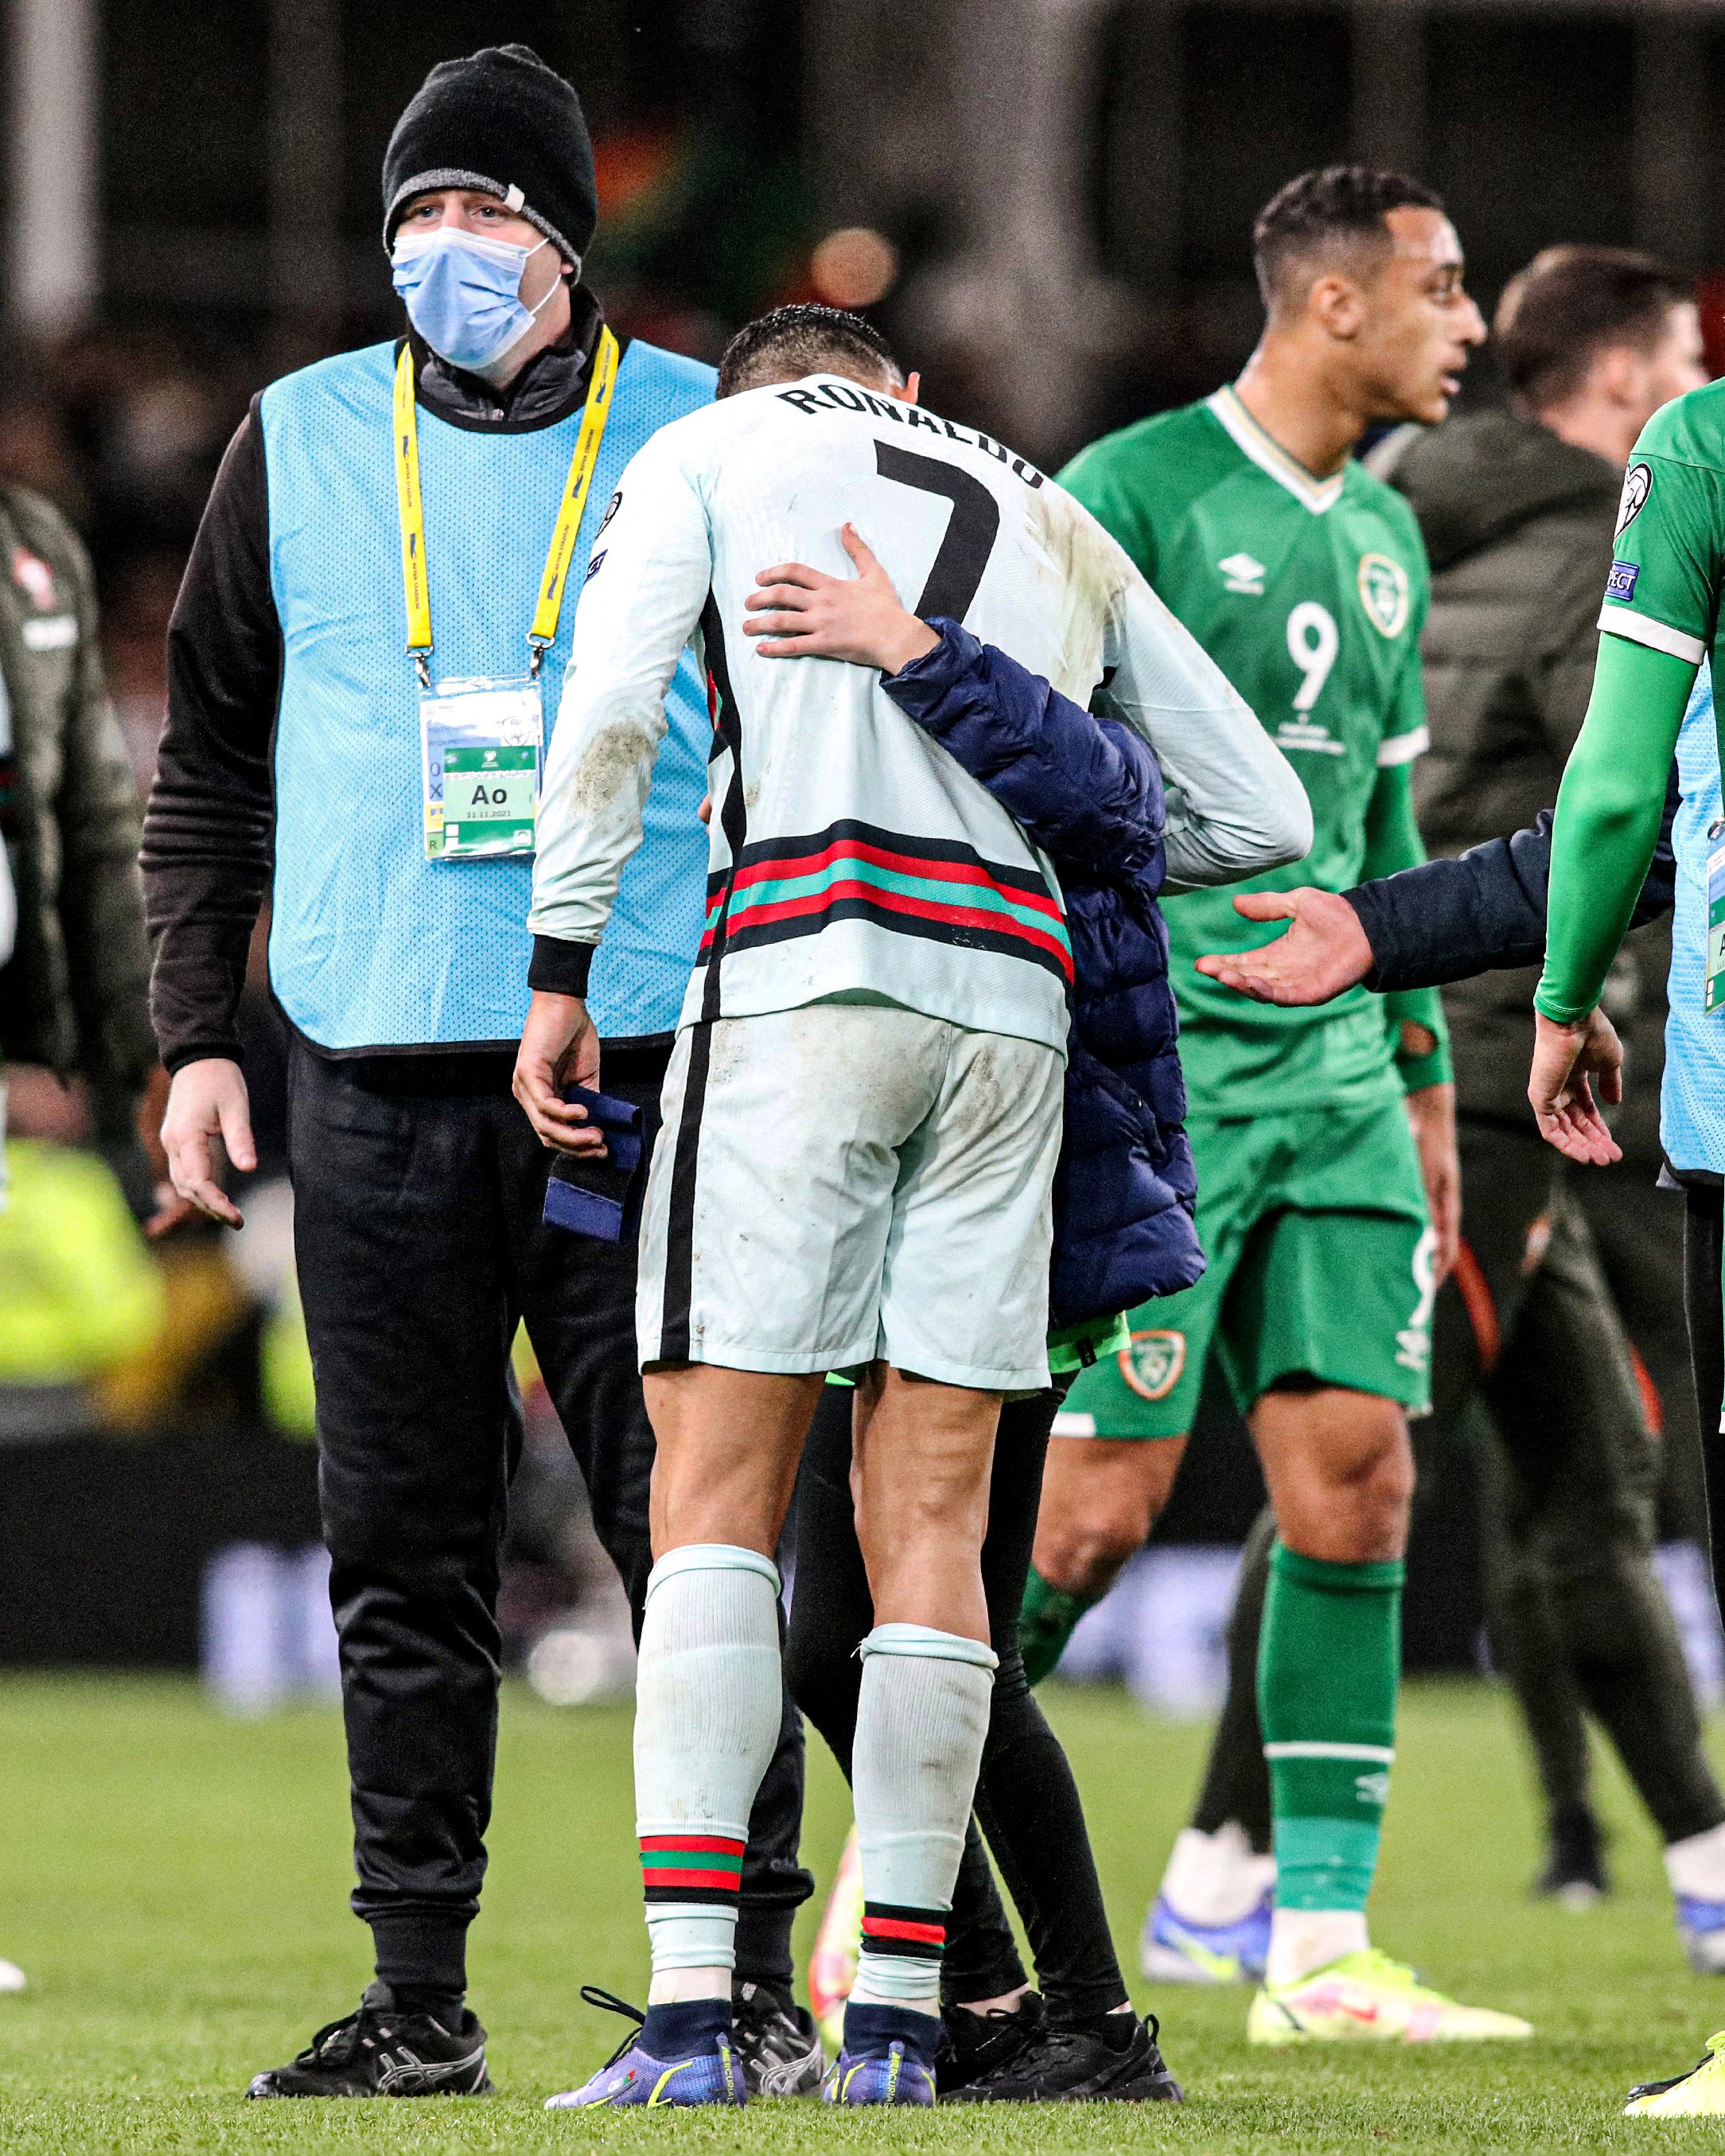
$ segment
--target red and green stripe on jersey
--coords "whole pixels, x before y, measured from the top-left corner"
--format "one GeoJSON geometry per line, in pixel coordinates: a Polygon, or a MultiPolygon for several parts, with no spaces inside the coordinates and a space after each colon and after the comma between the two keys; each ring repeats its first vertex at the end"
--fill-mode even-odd
{"type": "Polygon", "coordinates": [[[836,922],[857,919],[897,933],[1021,958],[1047,969],[1069,987],[1074,979],[1070,946],[1060,906],[1038,870],[993,862],[962,841],[916,838],[849,819],[810,836],[783,838],[743,846],[734,868],[710,876],[701,960],[709,957],[721,911],[725,921],[724,955],[819,933],[836,922]]]}
{"type": "Polygon", "coordinates": [[[944,1953],[949,1912],[865,1902],[862,1928],[862,1951],[868,1954],[939,1961],[944,1953]]]}
{"type": "Polygon", "coordinates": [[[645,1898],[648,1902],[703,1902],[735,1907],[739,1891],[745,1848],[744,1840],[709,1833],[680,1832],[640,1835],[639,1846],[645,1898]]]}

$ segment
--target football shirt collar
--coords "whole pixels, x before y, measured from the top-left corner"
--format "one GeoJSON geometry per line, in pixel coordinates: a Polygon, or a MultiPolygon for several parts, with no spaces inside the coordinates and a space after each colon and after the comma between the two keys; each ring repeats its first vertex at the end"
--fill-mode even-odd
{"type": "Polygon", "coordinates": [[[1318,480],[1295,459],[1257,422],[1231,384],[1224,387],[1205,400],[1207,407],[1246,456],[1287,490],[1315,516],[1326,512],[1341,498],[1346,469],[1327,480],[1318,480]]]}

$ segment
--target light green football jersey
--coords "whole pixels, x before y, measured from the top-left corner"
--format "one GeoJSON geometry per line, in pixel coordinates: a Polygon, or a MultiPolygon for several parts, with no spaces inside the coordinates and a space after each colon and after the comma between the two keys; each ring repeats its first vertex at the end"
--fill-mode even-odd
{"type": "Polygon", "coordinates": [[[1347,1106],[1400,1092],[1385,1004],[1361,988],[1316,1009],[1257,1004],[1194,971],[1196,956],[1259,945],[1282,931],[1241,919],[1231,903],[1236,893],[1312,885],[1338,892],[1361,880],[1369,809],[1381,768],[1414,759],[1428,743],[1417,645],[1428,603],[1428,567],[1415,519],[1405,500],[1353,460],[1331,480],[1317,481],[1258,427],[1231,388],[1200,403],[1137,424],[1082,451],[1060,479],[1123,545],[1163,599],[1225,672],[1299,773],[1313,806],[1314,844],[1304,860],[1241,885],[1178,896],[1165,905],[1190,1105],[1195,1114],[1244,1115],[1298,1106],[1347,1106]]]}
{"type": "MultiPolygon", "coordinates": [[[[1722,619],[1722,589],[1725,589],[1725,380],[1686,394],[1663,407],[1642,429],[1626,474],[1600,628],[1694,664],[1711,655],[1715,683],[1725,680],[1725,619],[1722,619]]],[[[1725,699],[1719,699],[1715,709],[1725,761],[1725,699]]]]}

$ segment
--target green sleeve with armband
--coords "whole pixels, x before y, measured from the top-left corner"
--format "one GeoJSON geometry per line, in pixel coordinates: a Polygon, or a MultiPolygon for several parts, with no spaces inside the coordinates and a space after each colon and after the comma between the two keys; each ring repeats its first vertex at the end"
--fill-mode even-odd
{"type": "Polygon", "coordinates": [[[1535,999],[1536,1009],[1555,1023],[1576,1024],[1595,1008],[1650,865],[1660,830],[1671,758],[1697,666],[1695,662],[1608,632],[1602,638],[1589,712],[1561,784],[1553,832],[1546,959],[1535,999]]]}
{"type": "MultiPolygon", "coordinates": [[[[1410,1092],[1452,1080],[1452,1071],[1441,993],[1434,988],[1391,992],[1384,997],[1385,1014],[1395,1048],[1395,1065],[1405,1090],[1410,1092]],[[1432,1046],[1402,1046],[1410,1037],[1405,1029],[1418,1029],[1431,1038],[1432,1046]]],[[[1387,875],[1423,863],[1426,857],[1412,806],[1411,762],[1400,762],[1379,770],[1368,811],[1363,880],[1387,875]]]]}

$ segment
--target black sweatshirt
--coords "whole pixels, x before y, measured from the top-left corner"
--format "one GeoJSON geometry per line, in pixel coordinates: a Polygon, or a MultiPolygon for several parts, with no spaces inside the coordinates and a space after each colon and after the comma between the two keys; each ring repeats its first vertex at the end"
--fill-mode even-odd
{"type": "MultiPolygon", "coordinates": [[[[270,582],[268,481],[257,398],[223,459],[187,565],[168,633],[168,716],[145,821],[141,859],[153,960],[150,1013],[162,1060],[171,1072],[203,1057],[242,1058],[236,1016],[251,937],[272,875],[274,818],[273,742],[283,669],[283,639],[270,582]]],[[[450,367],[414,337],[419,403],[449,424],[476,432],[536,431],[562,420],[584,400],[601,316],[591,295],[576,288],[571,331],[560,343],[536,355],[505,392],[450,367]]]]}
{"type": "MultiPolygon", "coordinates": [[[[1538,964],[1544,954],[1553,811],[1542,811],[1533,824],[1507,838],[1490,840],[1452,858],[1438,859],[1359,886],[1344,894],[1359,917],[1372,947],[1374,963],[1364,984],[1379,993],[1446,984],[1489,970],[1538,964]]],[[[1671,834],[1680,798],[1674,762],[1657,846],[1630,925],[1636,927],[1666,913],[1674,903],[1676,870],[1671,834]]]]}

